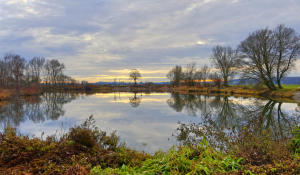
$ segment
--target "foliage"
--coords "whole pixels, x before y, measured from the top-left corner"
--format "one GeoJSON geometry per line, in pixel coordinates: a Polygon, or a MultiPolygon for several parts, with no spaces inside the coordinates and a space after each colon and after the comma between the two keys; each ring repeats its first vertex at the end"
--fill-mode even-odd
{"type": "Polygon", "coordinates": [[[19,136],[14,128],[6,128],[4,132],[0,134],[0,172],[5,172],[12,175],[15,171],[19,172],[37,174],[74,174],[74,172],[84,174],[90,171],[91,167],[99,165],[103,167],[119,167],[124,164],[135,166],[137,165],[149,155],[125,148],[124,144],[119,144],[119,138],[113,133],[109,135],[102,131],[98,130],[94,125],[94,121],[91,116],[88,120],[81,125],[70,129],[70,132],[66,134],[61,139],[55,139],[55,137],[49,137],[45,140],[41,140],[40,138],[30,138],[26,136],[19,136]]]}
{"type": "Polygon", "coordinates": [[[114,132],[110,135],[100,130],[95,126],[95,122],[91,116],[81,125],[71,128],[69,132],[59,139],[55,139],[55,137],[49,137],[45,140],[18,135],[15,129],[8,127],[0,135],[0,171],[9,174],[23,173],[42,174],[67,174],[116,175],[134,175],[177,174],[268,174],[296,174],[300,172],[299,167],[299,127],[295,129],[295,138],[291,139],[288,144],[272,140],[267,131],[263,131],[260,136],[253,134],[249,129],[245,128],[232,143],[231,150],[227,152],[220,151],[208,143],[205,134],[201,133],[202,138],[198,140],[194,140],[198,144],[191,144],[190,142],[178,147],[173,147],[167,152],[157,152],[153,155],[150,155],[126,148],[124,144],[120,144],[119,139],[114,132]]]}
{"type": "Polygon", "coordinates": [[[71,128],[69,133],[67,134],[67,138],[72,141],[80,145],[83,145],[91,148],[97,145],[98,146],[103,149],[114,150],[115,150],[122,144],[119,144],[119,137],[117,137],[114,131],[109,137],[105,131],[102,131],[97,128],[94,121],[93,116],[90,116],[84,123],[79,126],[71,128]]]}
{"type": "Polygon", "coordinates": [[[243,159],[237,159],[230,156],[226,156],[219,152],[214,150],[203,140],[198,146],[194,147],[188,146],[180,147],[176,151],[175,147],[171,148],[167,153],[158,152],[153,156],[143,161],[141,166],[132,167],[125,165],[119,168],[114,169],[110,168],[103,169],[99,166],[93,168],[91,172],[94,175],[117,174],[121,175],[130,174],[134,175],[135,174],[208,174],[225,173],[237,171],[242,168],[240,164],[243,159]]]}
{"type": "Polygon", "coordinates": [[[259,136],[254,134],[246,128],[240,133],[239,138],[236,143],[235,155],[244,159],[244,165],[245,169],[254,173],[259,174],[265,173],[268,174],[293,174],[299,171],[300,164],[299,162],[299,158],[295,158],[291,155],[289,151],[289,147],[286,141],[282,140],[279,141],[273,140],[269,134],[268,130],[263,130],[259,136]]]}
{"type": "Polygon", "coordinates": [[[290,149],[292,153],[297,155],[300,156],[300,127],[296,127],[294,130],[295,138],[291,139],[290,144],[290,149]]]}

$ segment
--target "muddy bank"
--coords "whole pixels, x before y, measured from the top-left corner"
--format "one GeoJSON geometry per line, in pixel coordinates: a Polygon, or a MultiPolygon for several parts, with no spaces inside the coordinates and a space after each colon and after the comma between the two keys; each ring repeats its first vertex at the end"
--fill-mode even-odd
{"type": "Polygon", "coordinates": [[[300,91],[293,94],[295,95],[292,97],[293,99],[294,100],[298,103],[300,103],[300,91]]]}

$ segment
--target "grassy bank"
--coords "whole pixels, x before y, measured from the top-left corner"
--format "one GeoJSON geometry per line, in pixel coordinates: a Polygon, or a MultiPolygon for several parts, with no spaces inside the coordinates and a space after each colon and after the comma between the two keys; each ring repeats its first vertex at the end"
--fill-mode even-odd
{"type": "Polygon", "coordinates": [[[125,85],[124,86],[104,85],[97,85],[90,84],[86,85],[75,85],[55,86],[43,86],[43,90],[46,91],[71,91],[76,92],[95,93],[100,93],[119,92],[169,92],[169,87],[165,85],[152,85],[154,84],[146,85],[129,86],[125,85]]]}
{"type": "Polygon", "coordinates": [[[39,95],[44,92],[55,92],[60,91],[67,92],[86,93],[90,94],[97,93],[123,92],[146,92],[144,93],[153,92],[170,92],[186,94],[191,94],[191,93],[207,95],[222,95],[227,96],[246,97],[267,98],[280,101],[289,102],[298,102],[293,99],[294,94],[300,91],[300,85],[284,85],[284,88],[273,91],[271,91],[264,87],[247,86],[239,85],[217,88],[219,87],[209,87],[187,86],[171,87],[164,85],[159,85],[135,86],[122,86],[100,85],[68,85],[64,86],[43,86],[40,88],[36,87],[32,87],[22,88],[20,90],[12,89],[0,89],[0,101],[6,100],[15,96],[30,96],[39,95]]]}
{"type": "Polygon", "coordinates": [[[260,87],[241,85],[234,85],[236,86],[222,87],[221,88],[215,87],[211,87],[183,86],[175,87],[171,88],[172,93],[173,92],[182,93],[199,93],[207,95],[227,95],[247,97],[261,97],[275,99],[279,99],[289,101],[293,100],[292,99],[292,98],[296,92],[300,91],[300,85],[284,85],[284,89],[279,89],[274,91],[270,91],[270,90],[264,87],[260,87]]]}
{"type": "Polygon", "coordinates": [[[214,148],[206,141],[205,137],[200,141],[196,143],[183,145],[179,147],[174,147],[166,152],[157,152],[153,155],[148,154],[130,149],[123,144],[119,142],[119,137],[113,133],[109,135],[105,132],[98,129],[94,124],[93,118],[89,118],[86,122],[79,126],[75,126],[67,133],[60,138],[53,136],[45,139],[37,138],[30,138],[18,135],[15,129],[7,128],[0,136],[0,174],[67,174],[71,175],[76,174],[106,175],[126,175],[143,174],[147,175],[166,174],[274,174],[296,174],[300,172],[300,129],[295,129],[294,137],[290,140],[286,142],[278,142],[270,139],[265,135],[258,137],[252,134],[246,129],[232,145],[231,149],[227,151],[219,151],[214,148]]]}
{"type": "Polygon", "coordinates": [[[33,96],[40,95],[42,92],[43,91],[39,88],[35,86],[33,86],[31,87],[21,88],[17,90],[17,89],[14,88],[10,89],[6,89],[0,88],[0,101],[3,101],[8,100],[14,97],[23,96],[33,96]]]}

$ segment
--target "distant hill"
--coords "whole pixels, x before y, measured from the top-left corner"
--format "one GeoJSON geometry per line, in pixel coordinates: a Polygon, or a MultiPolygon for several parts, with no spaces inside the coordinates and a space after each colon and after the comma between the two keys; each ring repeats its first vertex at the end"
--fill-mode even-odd
{"type": "MultiPolygon", "coordinates": [[[[130,85],[134,83],[122,82],[106,82],[98,81],[100,82],[93,83],[91,84],[100,85],[121,85],[125,86],[126,85],[130,85]]],[[[150,82],[156,85],[167,85],[170,83],[168,82],[150,82]]],[[[140,82],[136,84],[142,85],[147,83],[149,82],[144,83],[146,82],[140,82]]]]}
{"type": "MultiPolygon", "coordinates": [[[[300,77],[286,77],[282,79],[282,84],[290,85],[293,84],[299,84],[300,86],[300,77]]],[[[243,79],[234,79],[235,80],[231,80],[229,83],[233,85],[240,84],[250,84],[254,83],[254,81],[243,79]]]]}
{"type": "Polygon", "coordinates": [[[300,84],[300,77],[287,77],[282,80],[282,84],[300,84]]]}

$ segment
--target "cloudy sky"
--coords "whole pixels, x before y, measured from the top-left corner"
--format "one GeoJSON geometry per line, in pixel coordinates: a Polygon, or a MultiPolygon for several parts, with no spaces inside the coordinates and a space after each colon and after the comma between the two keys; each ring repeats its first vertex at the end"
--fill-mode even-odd
{"type": "MultiPolygon", "coordinates": [[[[272,28],[280,24],[285,24],[300,33],[300,0],[294,0],[0,0],[0,55],[10,52],[19,54],[27,58],[35,56],[43,56],[47,58],[55,58],[64,62],[67,68],[67,74],[81,80],[87,80],[91,82],[102,81],[111,81],[115,78],[128,80],[128,70],[137,68],[141,71],[144,81],[166,81],[165,74],[176,64],[186,65],[195,61],[198,65],[209,64],[209,58],[212,47],[217,44],[228,45],[235,47],[251,32],[257,29],[268,27],[272,28]]],[[[300,76],[300,60],[296,68],[291,74],[300,76]]]]}

